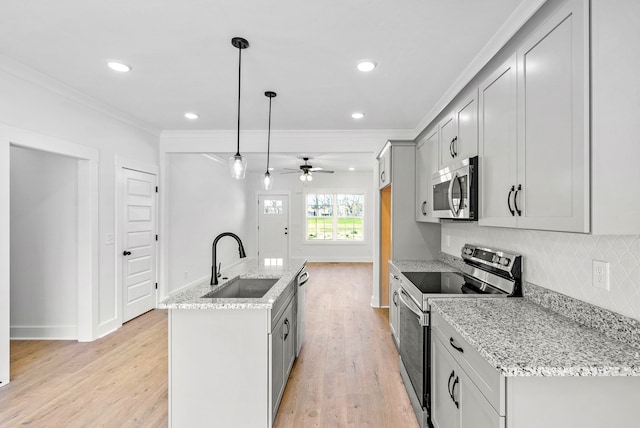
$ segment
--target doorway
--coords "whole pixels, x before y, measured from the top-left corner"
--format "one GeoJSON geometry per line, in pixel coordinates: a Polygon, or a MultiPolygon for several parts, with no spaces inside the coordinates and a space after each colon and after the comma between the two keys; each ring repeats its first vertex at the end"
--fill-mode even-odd
{"type": "Polygon", "coordinates": [[[261,265],[282,265],[284,261],[288,259],[289,253],[289,199],[288,195],[263,194],[258,196],[258,259],[261,265]]]}

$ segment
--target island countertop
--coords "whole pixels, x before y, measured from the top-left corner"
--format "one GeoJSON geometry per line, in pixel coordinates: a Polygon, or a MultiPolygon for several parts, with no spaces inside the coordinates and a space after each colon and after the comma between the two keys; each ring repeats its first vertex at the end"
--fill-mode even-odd
{"type": "Polygon", "coordinates": [[[306,263],[306,258],[293,258],[286,260],[282,266],[261,266],[256,258],[248,258],[223,271],[218,285],[210,285],[208,279],[198,283],[163,300],[158,305],[158,309],[271,309],[274,303],[291,282],[306,263]],[[262,298],[202,298],[205,294],[222,288],[239,277],[246,278],[266,278],[279,279],[262,298]]]}
{"type": "Polygon", "coordinates": [[[581,325],[557,313],[522,298],[512,298],[502,299],[494,298],[448,299],[431,299],[432,312],[439,314],[502,375],[507,377],[520,376],[640,376],[640,349],[615,340],[595,330],[581,325]]]}

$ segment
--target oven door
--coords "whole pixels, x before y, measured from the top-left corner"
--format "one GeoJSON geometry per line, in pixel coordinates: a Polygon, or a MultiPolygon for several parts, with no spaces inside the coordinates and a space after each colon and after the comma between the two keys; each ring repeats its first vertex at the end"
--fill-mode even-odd
{"type": "Polygon", "coordinates": [[[430,373],[429,366],[428,350],[429,342],[429,313],[423,313],[418,305],[405,290],[401,288],[398,296],[401,303],[399,307],[400,354],[402,362],[411,382],[415,395],[423,408],[429,408],[428,400],[430,373]]]}

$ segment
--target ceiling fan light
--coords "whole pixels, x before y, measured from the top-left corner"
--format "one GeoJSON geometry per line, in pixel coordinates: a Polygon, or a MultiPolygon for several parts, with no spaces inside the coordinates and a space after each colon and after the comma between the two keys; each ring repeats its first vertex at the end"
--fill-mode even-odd
{"type": "Polygon", "coordinates": [[[303,182],[307,181],[306,180],[306,176],[305,175],[307,174],[303,173],[299,176],[299,180],[303,182]]]}
{"type": "Polygon", "coordinates": [[[267,170],[263,176],[262,182],[262,186],[264,190],[269,190],[272,188],[273,180],[270,173],[267,170]]]}
{"type": "Polygon", "coordinates": [[[246,159],[241,156],[239,153],[229,158],[229,165],[232,177],[232,178],[237,179],[244,179],[246,173],[247,163],[246,159]]]}

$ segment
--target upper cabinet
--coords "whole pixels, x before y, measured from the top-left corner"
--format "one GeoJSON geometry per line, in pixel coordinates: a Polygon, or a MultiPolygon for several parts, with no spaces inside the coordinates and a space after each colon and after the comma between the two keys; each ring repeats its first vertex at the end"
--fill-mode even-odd
{"type": "Polygon", "coordinates": [[[387,143],[378,157],[378,162],[379,166],[378,173],[379,188],[381,189],[392,183],[391,182],[392,175],[391,166],[391,158],[392,154],[391,145],[387,143]]]}
{"type": "Polygon", "coordinates": [[[479,86],[479,114],[480,212],[479,225],[500,226],[589,233],[589,149],[587,88],[588,74],[587,28],[583,1],[569,1],[539,27],[520,45],[516,53],[485,79],[479,86]]]}
{"type": "Polygon", "coordinates": [[[439,158],[438,169],[442,169],[453,163],[457,162],[466,158],[476,156],[478,150],[477,91],[473,91],[470,95],[455,105],[450,114],[440,121],[439,126],[439,158]]]}
{"type": "Polygon", "coordinates": [[[432,216],[433,206],[432,173],[438,170],[438,157],[439,131],[437,126],[433,129],[427,132],[425,137],[416,144],[416,221],[439,223],[439,219],[432,216]]]}

